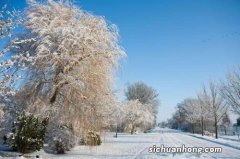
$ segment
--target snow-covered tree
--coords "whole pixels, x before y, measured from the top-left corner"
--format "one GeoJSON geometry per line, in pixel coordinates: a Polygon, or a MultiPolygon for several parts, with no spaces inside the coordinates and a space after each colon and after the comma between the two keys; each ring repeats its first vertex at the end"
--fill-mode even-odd
{"type": "Polygon", "coordinates": [[[111,125],[115,126],[115,130],[116,134],[115,137],[118,137],[118,130],[122,125],[124,121],[124,116],[125,118],[124,113],[125,113],[123,109],[124,109],[124,104],[120,102],[117,102],[116,105],[115,110],[114,110],[112,115],[110,119],[112,119],[110,126],[111,125]]]}
{"type": "Polygon", "coordinates": [[[195,133],[195,124],[199,122],[200,120],[201,113],[200,104],[198,100],[196,100],[198,99],[188,98],[184,100],[182,105],[182,109],[184,109],[185,113],[185,119],[191,124],[192,128],[192,132],[195,133]]]}
{"type": "Polygon", "coordinates": [[[126,96],[128,100],[137,100],[144,105],[146,105],[145,104],[149,106],[151,110],[151,112],[155,119],[153,127],[156,123],[156,119],[158,111],[159,102],[158,95],[159,95],[156,90],[142,82],[139,82],[129,85],[125,93],[126,96]]]}
{"type": "Polygon", "coordinates": [[[140,102],[137,100],[129,100],[124,107],[125,121],[130,129],[131,134],[133,134],[135,130],[136,127],[140,127],[143,128],[147,127],[152,124],[153,124],[154,120],[154,117],[147,107],[149,106],[144,105],[140,102]]]}
{"type": "Polygon", "coordinates": [[[211,108],[209,104],[210,104],[209,101],[209,96],[207,94],[205,86],[204,85],[202,91],[198,92],[197,96],[199,101],[200,116],[201,132],[203,137],[204,133],[205,122],[212,120],[211,115],[212,115],[211,112],[211,108]]]}
{"type": "Polygon", "coordinates": [[[230,127],[231,123],[228,113],[226,112],[223,117],[221,123],[220,122],[221,126],[224,128],[224,132],[226,136],[227,134],[227,129],[230,127]]]}
{"type": "Polygon", "coordinates": [[[6,87],[6,92],[14,92],[19,101],[18,105],[28,111],[40,116],[46,116],[51,117],[49,123],[52,123],[51,118],[59,120],[53,123],[60,125],[73,125],[75,134],[82,137],[89,131],[100,131],[108,117],[114,98],[112,92],[113,72],[117,65],[119,59],[126,54],[119,45],[118,38],[118,31],[115,25],[107,23],[104,17],[96,16],[79,9],[67,2],[49,0],[45,3],[39,3],[32,0],[28,2],[29,7],[26,9],[25,18],[23,25],[26,30],[23,34],[16,37],[8,44],[10,56],[2,63],[0,73],[4,78],[0,81],[1,86],[6,87]]]}
{"type": "MultiPolygon", "coordinates": [[[[21,18],[17,17],[20,15],[20,12],[15,10],[16,9],[10,10],[8,7],[8,2],[4,4],[0,10],[0,40],[5,41],[11,40],[12,35],[12,31],[21,23],[21,18]]],[[[11,74],[6,74],[6,72],[11,64],[13,63],[11,62],[13,61],[9,60],[4,61],[5,55],[9,50],[10,49],[8,46],[6,47],[1,46],[0,51],[0,96],[1,96],[9,94],[14,94],[14,92],[10,90],[8,86],[10,85],[12,81],[10,78],[11,74]]],[[[3,1],[2,5],[4,3],[3,1]]]]}
{"type": "Polygon", "coordinates": [[[228,105],[230,105],[234,113],[240,115],[240,65],[239,68],[237,70],[233,71],[232,72],[227,74],[226,79],[227,79],[225,83],[222,83],[221,91],[220,91],[222,96],[226,101],[228,105]]]}
{"type": "Polygon", "coordinates": [[[179,103],[178,102],[175,113],[173,115],[174,120],[175,120],[177,125],[177,129],[183,129],[184,123],[185,122],[187,121],[188,122],[186,119],[186,110],[184,109],[185,105],[185,103],[183,102],[179,103]]]}

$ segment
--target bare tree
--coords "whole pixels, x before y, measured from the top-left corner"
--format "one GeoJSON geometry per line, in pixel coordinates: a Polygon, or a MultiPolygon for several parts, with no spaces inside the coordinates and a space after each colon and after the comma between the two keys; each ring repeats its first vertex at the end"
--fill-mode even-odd
{"type": "Polygon", "coordinates": [[[220,90],[222,96],[226,101],[228,105],[230,105],[234,113],[240,115],[240,67],[235,71],[233,71],[227,74],[226,78],[226,82],[224,83],[222,83],[221,90],[221,92],[220,90]]]}
{"type": "Polygon", "coordinates": [[[221,121],[221,120],[224,116],[224,115],[227,111],[227,104],[225,103],[224,102],[222,97],[220,96],[219,91],[216,85],[213,81],[209,82],[209,92],[204,88],[205,89],[204,91],[205,95],[203,95],[209,98],[206,98],[206,103],[208,103],[210,109],[211,115],[212,119],[213,117],[215,132],[215,138],[218,138],[218,127],[221,121]]]}

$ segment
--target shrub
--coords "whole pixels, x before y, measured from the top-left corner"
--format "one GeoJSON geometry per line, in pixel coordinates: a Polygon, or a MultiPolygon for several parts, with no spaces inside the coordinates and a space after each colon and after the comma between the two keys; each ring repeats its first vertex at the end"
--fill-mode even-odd
{"type": "Polygon", "coordinates": [[[64,154],[66,150],[67,152],[68,148],[61,139],[62,138],[56,138],[54,139],[52,144],[53,144],[52,148],[54,149],[57,154],[64,154]]]}
{"type": "Polygon", "coordinates": [[[42,120],[39,119],[32,114],[27,114],[23,111],[24,112],[19,113],[17,117],[17,119],[13,124],[12,133],[8,133],[8,145],[13,149],[18,151],[22,153],[25,153],[31,150],[39,150],[43,147],[45,134],[48,121],[48,119],[46,118],[42,120]]]}
{"type": "Polygon", "coordinates": [[[76,145],[77,139],[74,135],[72,129],[66,126],[60,126],[54,129],[51,129],[50,135],[52,136],[47,138],[49,138],[49,147],[58,154],[63,154],[67,151],[68,151],[76,145]]]}
{"type": "Polygon", "coordinates": [[[87,135],[86,139],[85,144],[91,146],[96,146],[101,144],[101,142],[100,135],[92,131],[89,131],[87,134],[87,135]]]}

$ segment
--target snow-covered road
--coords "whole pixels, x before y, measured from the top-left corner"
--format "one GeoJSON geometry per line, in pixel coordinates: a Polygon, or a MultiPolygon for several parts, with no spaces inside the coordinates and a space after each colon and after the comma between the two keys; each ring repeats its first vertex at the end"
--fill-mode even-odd
{"type": "Polygon", "coordinates": [[[177,154],[179,153],[174,154],[160,153],[149,153],[147,149],[140,153],[138,155],[136,158],[141,158],[139,159],[148,158],[196,158],[234,158],[239,159],[240,157],[240,150],[235,149],[225,146],[214,143],[186,135],[187,134],[175,133],[165,133],[161,134],[155,134],[159,137],[155,139],[159,142],[156,142],[151,144],[156,144],[156,146],[160,146],[162,144],[166,147],[178,147],[183,145],[183,144],[187,147],[221,147],[222,149],[222,153],[210,153],[202,154],[192,153],[186,154],[188,153],[182,154],[177,154]]]}
{"type": "MultiPolygon", "coordinates": [[[[43,151],[37,153],[43,158],[46,159],[62,159],[60,158],[69,159],[115,159],[162,159],[169,159],[173,158],[180,159],[188,158],[193,159],[197,158],[208,159],[213,159],[211,158],[220,159],[240,159],[240,150],[219,144],[193,137],[188,134],[170,130],[166,131],[157,131],[150,133],[129,135],[131,134],[119,134],[118,138],[114,138],[112,133],[108,133],[103,137],[103,141],[102,145],[97,147],[77,146],[71,151],[64,155],[60,155],[48,154],[43,151]],[[187,147],[222,147],[222,153],[204,153],[200,154],[194,153],[149,153],[149,147],[152,147],[154,145],[159,146],[163,145],[166,147],[179,147],[183,145],[187,147]]],[[[34,156],[35,154],[30,155],[34,156]]]]}
{"type": "MultiPolygon", "coordinates": [[[[168,159],[175,158],[179,159],[188,158],[201,158],[205,159],[211,158],[209,159],[215,158],[219,159],[223,158],[234,159],[240,159],[240,150],[225,146],[215,143],[201,139],[190,136],[186,134],[180,132],[170,131],[164,131],[166,132],[159,131],[161,132],[156,132],[144,134],[137,134],[133,135],[125,134],[119,134],[119,138],[113,138],[111,134],[111,136],[107,135],[104,140],[102,145],[98,147],[91,148],[84,146],[79,146],[64,156],[60,157],[63,158],[108,158],[114,158],[145,159],[166,158],[168,159]],[[201,154],[193,153],[174,153],[176,154],[168,153],[149,153],[148,151],[153,145],[160,146],[163,144],[166,147],[179,147],[183,145],[183,144],[187,147],[222,147],[222,153],[205,153],[201,154]]],[[[61,156],[49,156],[51,158],[58,158],[61,156]]]]}

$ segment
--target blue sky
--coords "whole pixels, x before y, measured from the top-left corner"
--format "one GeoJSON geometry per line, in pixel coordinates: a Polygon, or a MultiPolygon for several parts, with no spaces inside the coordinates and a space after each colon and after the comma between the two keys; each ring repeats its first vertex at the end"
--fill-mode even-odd
{"type": "MultiPolygon", "coordinates": [[[[128,83],[133,83],[138,81],[142,81],[153,87],[159,92],[160,96],[161,105],[159,109],[159,122],[170,117],[177,103],[187,97],[194,97],[197,90],[200,90],[202,84],[208,82],[210,78],[218,80],[223,79],[227,71],[235,67],[240,64],[240,0],[203,0],[199,1],[185,0],[125,0],[75,0],[74,3],[82,8],[95,14],[105,16],[108,21],[115,24],[119,27],[121,37],[120,41],[127,54],[127,57],[124,62],[117,75],[116,88],[122,90],[126,87],[128,83]]],[[[12,5],[21,10],[25,4],[24,0],[12,2],[12,5]]]]}

